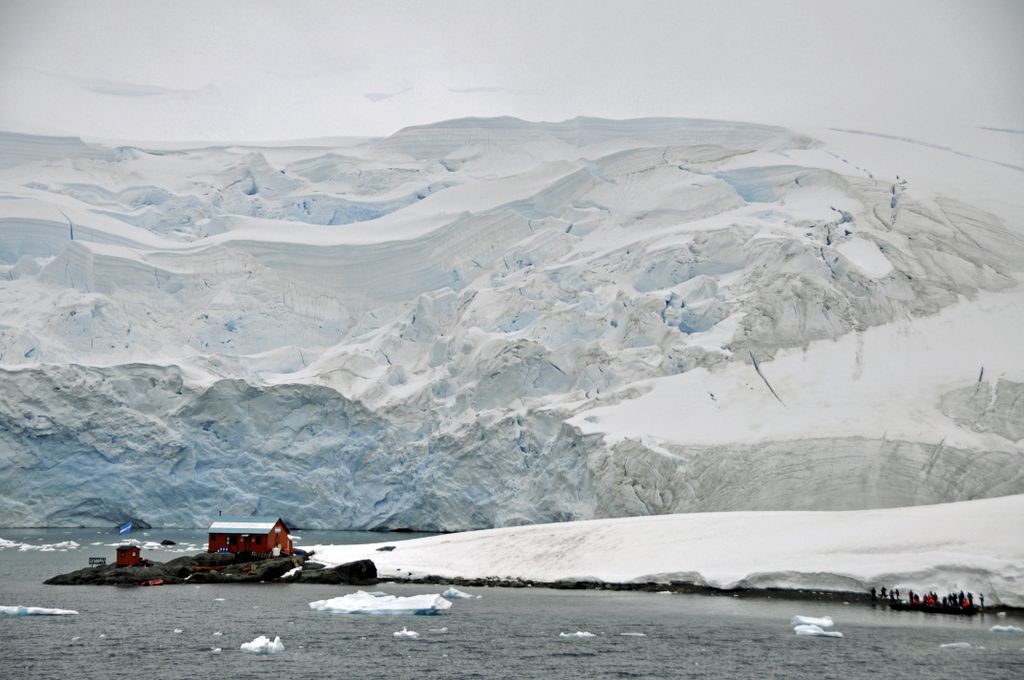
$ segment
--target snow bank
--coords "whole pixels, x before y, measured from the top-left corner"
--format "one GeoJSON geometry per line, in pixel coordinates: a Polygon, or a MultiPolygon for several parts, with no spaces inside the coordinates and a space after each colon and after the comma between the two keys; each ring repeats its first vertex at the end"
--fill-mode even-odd
{"type": "Polygon", "coordinates": [[[836,638],[843,638],[843,633],[836,631],[826,631],[821,627],[817,625],[805,624],[807,625],[798,625],[794,627],[794,631],[797,635],[836,638]]]}
{"type": "Polygon", "coordinates": [[[12,616],[58,616],[77,615],[79,611],[73,610],[69,610],[38,607],[12,606],[0,606],[0,614],[12,616]]]}
{"type": "Polygon", "coordinates": [[[534,581],[687,582],[725,589],[743,587],[867,592],[872,586],[943,592],[950,588],[985,593],[987,603],[1024,606],[1024,523],[1005,520],[1024,515],[1024,494],[951,504],[860,511],[696,513],[547,524],[443,535],[405,541],[393,552],[376,551],[382,544],[312,546],[319,560],[331,565],[371,558],[384,578],[413,573],[455,578],[520,578],[534,581]]]}
{"type": "Polygon", "coordinates": [[[240,646],[241,651],[260,654],[273,654],[283,652],[285,648],[279,636],[272,641],[267,637],[261,635],[250,642],[244,643],[240,646]]]}
{"type": "Polygon", "coordinates": [[[801,625],[816,625],[825,628],[832,628],[834,624],[832,617],[812,617],[797,615],[791,619],[790,624],[794,626],[801,625]]]}
{"type": "Polygon", "coordinates": [[[442,597],[450,600],[465,599],[480,599],[481,595],[475,595],[464,592],[454,587],[450,587],[442,593],[442,597]]]}
{"type": "Polygon", "coordinates": [[[386,595],[377,595],[361,591],[355,593],[326,600],[315,601],[308,604],[311,609],[336,614],[396,614],[435,615],[451,607],[452,603],[439,595],[420,595],[405,597],[386,595]]]}
{"type": "Polygon", "coordinates": [[[393,636],[398,639],[410,639],[414,640],[419,638],[420,636],[418,632],[412,630],[408,630],[405,626],[403,629],[399,631],[394,632],[393,636]]]}

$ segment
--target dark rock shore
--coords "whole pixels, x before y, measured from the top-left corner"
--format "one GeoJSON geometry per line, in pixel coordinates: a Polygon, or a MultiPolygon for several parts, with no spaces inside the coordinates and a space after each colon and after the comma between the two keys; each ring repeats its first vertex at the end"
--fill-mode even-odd
{"type": "Polygon", "coordinates": [[[183,556],[164,563],[149,562],[143,565],[120,567],[114,564],[88,567],[47,579],[44,583],[50,585],[142,585],[158,579],[164,584],[236,583],[281,582],[280,577],[297,567],[303,568],[287,581],[297,583],[319,583],[349,585],[371,585],[377,583],[377,570],[372,560],[362,560],[328,569],[310,562],[307,569],[305,559],[299,555],[267,558],[263,558],[225,553],[200,553],[190,556],[183,556]]]}

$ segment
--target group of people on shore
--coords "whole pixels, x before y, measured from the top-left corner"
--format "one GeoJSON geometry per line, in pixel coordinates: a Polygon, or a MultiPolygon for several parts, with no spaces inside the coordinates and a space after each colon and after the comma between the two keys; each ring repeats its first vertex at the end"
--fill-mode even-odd
{"type": "MultiPolygon", "coordinates": [[[[907,593],[907,600],[901,600],[899,588],[888,590],[883,586],[879,592],[873,586],[870,591],[873,603],[879,599],[887,600],[891,603],[900,602],[916,606],[962,609],[975,608],[974,594],[970,592],[964,593],[961,589],[960,593],[951,592],[940,597],[937,592],[917,593],[911,590],[907,593]]],[[[984,595],[979,593],[979,607],[984,608],[984,595]]]]}

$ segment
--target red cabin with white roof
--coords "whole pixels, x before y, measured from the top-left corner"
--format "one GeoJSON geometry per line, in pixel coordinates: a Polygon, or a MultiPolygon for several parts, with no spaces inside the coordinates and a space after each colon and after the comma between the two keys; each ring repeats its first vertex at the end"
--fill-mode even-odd
{"type": "Polygon", "coordinates": [[[218,517],[209,528],[208,552],[274,554],[291,555],[292,545],[288,529],[281,518],[265,517],[218,517]]]}
{"type": "Polygon", "coordinates": [[[123,567],[139,565],[141,561],[140,547],[133,545],[121,545],[116,548],[116,566],[123,567]]]}

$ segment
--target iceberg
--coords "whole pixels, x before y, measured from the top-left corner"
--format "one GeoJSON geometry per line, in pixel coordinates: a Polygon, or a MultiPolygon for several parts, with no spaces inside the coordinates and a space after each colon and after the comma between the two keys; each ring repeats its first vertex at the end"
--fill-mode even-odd
{"type": "Polygon", "coordinates": [[[837,631],[825,631],[821,626],[810,624],[803,624],[794,627],[794,631],[797,635],[823,637],[840,638],[844,637],[842,633],[837,631]]]}
{"type": "Polygon", "coordinates": [[[356,593],[329,599],[310,602],[309,607],[316,611],[322,611],[334,614],[394,614],[435,615],[451,607],[452,603],[439,595],[420,595],[405,597],[373,594],[358,590],[356,593]]]}
{"type": "Polygon", "coordinates": [[[279,636],[272,641],[267,637],[261,635],[250,642],[244,643],[240,646],[241,651],[260,654],[270,654],[279,653],[284,651],[284,646],[279,636]]]}
{"type": "Polygon", "coordinates": [[[1016,626],[1008,625],[995,625],[990,628],[990,632],[1000,634],[1024,634],[1024,629],[1016,626]]]}
{"type": "Polygon", "coordinates": [[[790,625],[794,626],[801,625],[815,625],[824,628],[832,628],[834,624],[832,617],[813,617],[797,615],[790,620],[790,625]]]}
{"type": "Polygon", "coordinates": [[[13,606],[0,606],[0,614],[12,616],[58,616],[77,615],[79,611],[61,609],[37,607],[13,606]]]}
{"type": "Polygon", "coordinates": [[[481,595],[474,595],[459,590],[453,587],[450,587],[442,593],[442,597],[450,600],[461,599],[480,599],[481,595]]]}
{"type": "Polygon", "coordinates": [[[394,632],[393,636],[398,639],[419,639],[419,633],[413,630],[409,630],[404,626],[403,629],[399,631],[394,632]]]}

